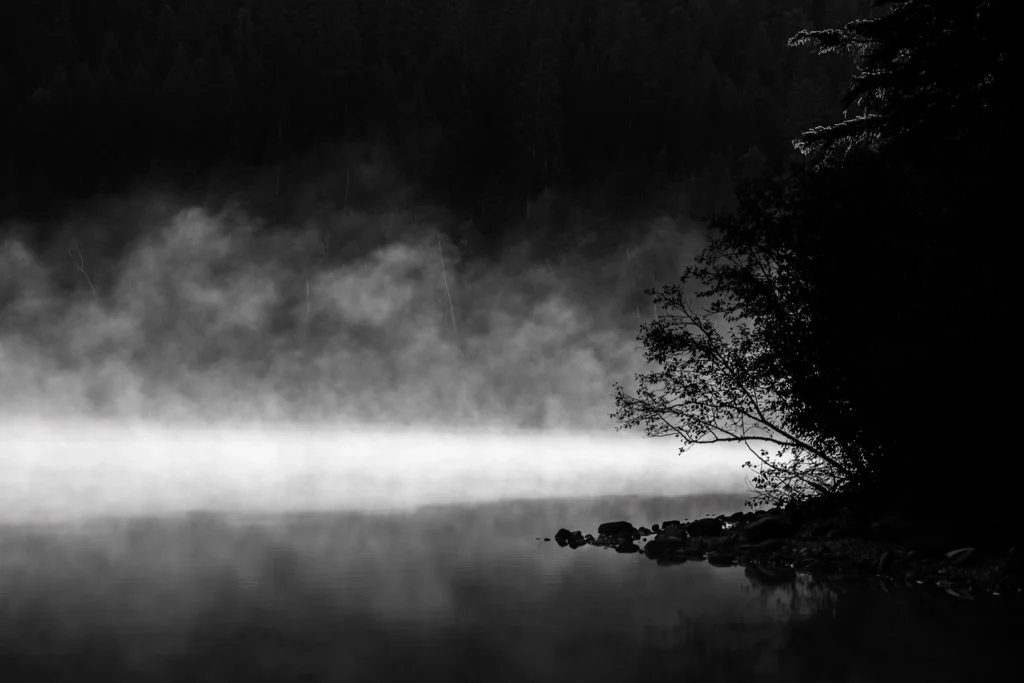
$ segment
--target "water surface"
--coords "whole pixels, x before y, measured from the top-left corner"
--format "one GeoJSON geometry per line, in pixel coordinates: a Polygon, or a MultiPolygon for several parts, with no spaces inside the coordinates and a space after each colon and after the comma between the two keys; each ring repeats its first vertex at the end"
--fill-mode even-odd
{"type": "Polygon", "coordinates": [[[989,604],[911,592],[886,593],[870,586],[839,591],[805,577],[792,584],[769,585],[742,567],[720,569],[697,561],[666,567],[642,557],[587,546],[574,551],[539,539],[564,526],[594,531],[599,522],[625,518],[640,523],[736,510],[743,498],[724,494],[683,499],[623,497],[526,501],[435,507],[401,513],[198,514],[108,519],[49,525],[8,524],[0,528],[0,668],[6,681],[564,681],[682,680],[721,681],[924,681],[1007,680],[1017,658],[1010,641],[1020,617],[989,604]]]}

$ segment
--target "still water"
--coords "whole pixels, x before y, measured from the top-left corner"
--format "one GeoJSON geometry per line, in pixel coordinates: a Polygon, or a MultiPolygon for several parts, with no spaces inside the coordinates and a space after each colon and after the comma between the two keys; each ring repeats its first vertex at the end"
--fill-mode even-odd
{"type": "Polygon", "coordinates": [[[663,567],[645,558],[587,546],[574,551],[543,540],[562,526],[594,533],[600,522],[626,518],[638,524],[739,510],[743,497],[706,495],[681,498],[596,497],[435,506],[400,512],[201,513],[0,526],[0,680],[7,681],[435,681],[641,681],[645,680],[870,682],[1013,680],[1019,616],[984,601],[969,602],[912,591],[889,593],[870,586],[839,591],[802,577],[789,584],[767,585],[742,567],[715,568],[699,561],[663,567]]]}

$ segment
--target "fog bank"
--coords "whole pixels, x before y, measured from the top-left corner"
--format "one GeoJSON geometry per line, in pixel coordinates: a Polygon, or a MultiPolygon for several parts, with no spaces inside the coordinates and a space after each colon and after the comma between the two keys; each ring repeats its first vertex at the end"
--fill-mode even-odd
{"type": "Polygon", "coordinates": [[[342,430],[251,427],[226,429],[149,427],[91,423],[6,425],[0,433],[4,446],[5,475],[0,480],[0,522],[55,522],[88,517],[114,515],[171,514],[199,510],[251,513],[345,510],[397,511],[433,504],[486,502],[514,498],[577,497],[617,494],[671,495],[744,490],[740,460],[725,450],[695,451],[680,459],[669,442],[582,433],[453,433],[419,430],[342,430]]]}
{"type": "Polygon", "coordinates": [[[645,442],[639,434],[614,435],[612,384],[645,369],[636,337],[640,324],[658,313],[642,290],[677,277],[705,242],[701,229],[666,216],[620,225],[613,244],[593,245],[585,212],[575,212],[555,229],[543,197],[510,229],[501,261],[476,258],[470,249],[481,229],[410,197],[379,162],[344,173],[344,202],[317,186],[317,201],[288,221],[265,221],[228,197],[192,204],[159,192],[106,200],[68,216],[47,244],[32,242],[35,226],[6,221],[0,243],[0,420],[5,474],[0,504],[6,516],[222,506],[332,506],[379,508],[533,495],[703,491],[718,485],[735,491],[740,458],[709,450],[676,458],[677,442],[645,442]],[[388,209],[352,208],[348,196],[375,197],[388,209]]]}

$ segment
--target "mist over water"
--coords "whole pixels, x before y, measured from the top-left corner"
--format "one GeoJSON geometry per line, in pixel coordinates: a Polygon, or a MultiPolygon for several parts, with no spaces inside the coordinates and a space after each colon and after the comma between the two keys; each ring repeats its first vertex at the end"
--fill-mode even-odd
{"type": "Polygon", "coordinates": [[[81,423],[77,424],[25,424],[3,429],[5,475],[0,481],[0,522],[60,522],[82,517],[180,513],[195,510],[258,513],[346,510],[399,511],[426,505],[488,502],[502,499],[592,496],[641,493],[653,496],[744,490],[737,458],[721,452],[680,458],[662,442],[578,432],[521,434],[478,433],[414,430],[391,431],[290,428],[173,428],[81,423]]]}
{"type": "MultiPolygon", "coordinates": [[[[544,206],[531,207],[497,262],[468,253],[479,231],[433,206],[416,206],[379,165],[347,173],[344,206],[322,197],[287,221],[270,222],[226,198],[193,205],[157,192],[104,201],[66,217],[53,239],[40,245],[31,239],[38,226],[8,221],[0,245],[0,424],[5,475],[0,483],[0,517],[26,519],[200,509],[401,508],[430,503],[484,501],[498,498],[645,492],[654,495],[743,490],[742,449],[710,449],[677,456],[678,444],[613,432],[612,382],[628,383],[645,366],[636,340],[639,324],[657,313],[641,290],[677,277],[704,243],[700,229],[664,216],[623,225],[616,244],[553,246],[544,206]],[[384,210],[350,209],[349,190],[379,197],[384,210]]],[[[574,229],[586,231],[587,217],[579,214],[574,229]]]]}

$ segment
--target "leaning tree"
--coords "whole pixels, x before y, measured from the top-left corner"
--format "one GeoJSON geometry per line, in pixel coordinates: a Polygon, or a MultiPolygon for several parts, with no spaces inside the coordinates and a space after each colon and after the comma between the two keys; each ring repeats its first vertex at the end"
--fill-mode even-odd
{"type": "Polygon", "coordinates": [[[635,395],[616,385],[616,417],[623,427],[643,426],[651,436],[679,436],[685,448],[699,443],[740,442],[750,447],[760,466],[754,485],[761,499],[779,501],[815,495],[869,491],[914,507],[938,499],[990,503],[989,491],[1012,492],[1010,478],[992,478],[990,465],[1004,459],[1006,426],[1013,423],[1013,403],[998,398],[1019,382],[1014,338],[1002,323],[1012,303],[1017,239],[1006,218],[1017,213],[1015,165],[1021,140],[1011,126],[1019,117],[1019,99],[1010,96],[1019,65],[1016,21],[1006,0],[877,0],[891,10],[840,28],[798,32],[790,45],[811,44],[821,52],[851,50],[861,57],[845,103],[863,107],[853,118],[805,132],[795,144],[809,159],[808,170],[765,190],[742,193],[739,209],[712,222],[723,231],[677,285],[664,288],[654,298],[666,313],[640,330],[646,358],[661,369],[639,376],[635,395]],[[985,458],[969,460],[970,467],[949,467],[948,451],[961,441],[985,458]],[[698,310],[686,287],[696,282],[706,305],[698,310]]]}
{"type": "Polygon", "coordinates": [[[814,497],[850,494],[870,483],[874,471],[854,417],[821,365],[810,315],[816,299],[807,272],[808,259],[799,256],[814,248],[815,233],[799,223],[801,198],[798,184],[790,179],[770,182],[742,194],[738,210],[715,218],[724,235],[712,241],[677,283],[649,292],[662,314],[640,328],[645,359],[659,369],[636,375],[637,389],[633,394],[620,384],[615,385],[616,410],[611,416],[619,422],[619,430],[642,426],[648,436],[680,438],[680,453],[697,444],[743,443],[755,458],[744,465],[753,469],[751,506],[762,502],[780,504],[814,497]]]}

